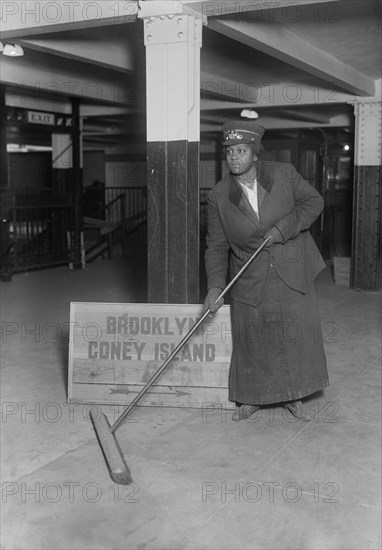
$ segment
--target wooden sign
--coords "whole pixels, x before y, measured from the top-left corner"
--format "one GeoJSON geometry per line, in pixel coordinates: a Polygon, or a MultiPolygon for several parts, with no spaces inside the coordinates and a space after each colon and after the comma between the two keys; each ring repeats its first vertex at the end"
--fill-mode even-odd
{"type": "MultiPolygon", "coordinates": [[[[69,403],[128,404],[154,374],[201,316],[203,312],[202,305],[82,303],[71,303],[70,320],[69,377],[69,403]]],[[[233,408],[233,404],[228,401],[227,381],[232,347],[230,313],[229,306],[223,306],[211,319],[207,319],[182,348],[155,383],[141,399],[139,406],[151,406],[196,407],[210,406],[233,408]]]]}

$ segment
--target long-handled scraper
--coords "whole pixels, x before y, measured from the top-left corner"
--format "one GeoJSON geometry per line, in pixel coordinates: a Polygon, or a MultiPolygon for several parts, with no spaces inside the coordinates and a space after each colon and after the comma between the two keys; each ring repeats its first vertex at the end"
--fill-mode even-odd
{"type": "MultiPolygon", "coordinates": [[[[164,371],[185,344],[197,330],[211,312],[212,311],[208,308],[203,315],[184,337],[175,349],[127,407],[111,427],[105,415],[101,412],[99,408],[94,406],[90,410],[90,416],[112,480],[117,484],[128,485],[132,482],[131,474],[128,466],[125,461],[122,451],[114,434],[118,428],[124,421],[142,397],[164,371]]],[[[264,247],[271,237],[268,237],[252,255],[216,299],[216,303],[226,294],[264,247]]]]}

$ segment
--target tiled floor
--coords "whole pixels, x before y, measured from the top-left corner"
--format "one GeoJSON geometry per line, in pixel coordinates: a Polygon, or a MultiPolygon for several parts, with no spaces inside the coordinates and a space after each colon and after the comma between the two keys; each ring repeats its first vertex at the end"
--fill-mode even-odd
{"type": "Polygon", "coordinates": [[[139,269],[131,262],[96,261],[84,271],[69,272],[66,268],[16,275],[10,283],[2,283],[2,548],[7,549],[312,549],[380,549],[381,364],[380,323],[381,298],[379,293],[356,292],[333,284],[329,272],[321,274],[317,286],[330,378],[330,388],[306,401],[314,416],[312,423],[293,422],[280,408],[265,409],[253,420],[235,424],[224,412],[206,415],[200,410],[141,407],[138,414],[118,429],[118,439],[134,476],[134,484],[128,488],[112,484],[83,406],[66,405],[69,301],[144,302],[146,295],[139,269]]]}

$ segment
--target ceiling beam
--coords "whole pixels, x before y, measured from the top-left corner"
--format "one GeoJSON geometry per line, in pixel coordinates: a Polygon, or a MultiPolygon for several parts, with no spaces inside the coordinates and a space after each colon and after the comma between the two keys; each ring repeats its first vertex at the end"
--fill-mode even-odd
{"type": "Polygon", "coordinates": [[[29,94],[25,88],[21,90],[13,91],[6,91],[6,105],[10,107],[22,108],[23,109],[46,111],[53,112],[70,114],[72,111],[71,100],[57,96],[53,96],[48,99],[41,96],[37,98],[33,93],[29,94]]]}
{"type": "MultiPolygon", "coordinates": [[[[32,110],[37,110],[53,112],[70,114],[72,108],[70,100],[58,95],[52,95],[49,99],[42,97],[41,88],[28,90],[25,86],[21,91],[17,90],[7,91],[6,96],[6,106],[15,107],[32,110]]],[[[85,118],[89,117],[92,119],[98,117],[116,117],[117,121],[129,114],[136,114],[137,111],[144,113],[144,108],[137,108],[135,104],[133,107],[117,106],[102,104],[80,103],[80,116],[85,118]]]]}
{"type": "Polygon", "coordinates": [[[210,88],[210,82],[206,87],[202,87],[201,90],[201,102],[206,101],[209,99],[223,100],[228,102],[229,103],[238,103],[242,101],[240,98],[236,98],[229,95],[225,94],[222,92],[214,91],[213,88],[210,88]]]}
{"type": "Polygon", "coordinates": [[[252,108],[256,109],[261,107],[274,108],[282,107],[289,108],[305,105],[313,108],[318,105],[321,109],[324,105],[343,103],[354,101],[354,95],[342,93],[330,86],[325,87],[324,82],[319,84],[313,81],[303,82],[296,81],[282,82],[278,81],[263,82],[257,87],[245,82],[234,82],[210,73],[203,73],[201,79],[202,100],[200,105],[201,111],[228,109],[239,109],[252,108]],[[213,90],[217,93],[221,90],[231,98],[230,102],[225,101],[217,96],[203,97],[203,90],[206,85],[208,90],[213,90]]]}
{"type": "Polygon", "coordinates": [[[115,141],[121,134],[108,133],[107,131],[101,132],[92,133],[86,132],[84,131],[82,135],[88,141],[115,141]]]}
{"type": "Polygon", "coordinates": [[[131,112],[136,112],[131,109],[115,106],[102,105],[82,104],[80,107],[80,115],[84,117],[94,117],[117,116],[122,116],[122,117],[131,112]]]}
{"type": "Polygon", "coordinates": [[[248,0],[227,0],[223,1],[219,0],[179,0],[183,5],[192,8],[194,12],[198,13],[202,16],[209,17],[220,17],[232,14],[247,14],[251,13],[251,20],[254,21],[254,12],[258,12],[260,19],[266,15],[267,20],[272,20],[275,10],[288,10],[288,14],[296,7],[299,9],[304,6],[311,5],[326,4],[340,1],[342,0],[296,0],[292,2],[289,0],[271,0],[267,1],[261,0],[253,0],[249,2],[248,0]]]}
{"type": "MultiPolygon", "coordinates": [[[[327,123],[322,123],[292,120],[269,117],[265,115],[259,118],[259,122],[267,130],[281,130],[302,129],[325,128],[334,128],[351,126],[352,122],[350,119],[349,115],[342,115],[329,120],[327,123]]],[[[201,131],[202,135],[207,132],[221,132],[221,127],[224,120],[223,117],[220,122],[215,124],[211,122],[209,123],[201,123],[201,131]]]]}
{"type": "Polygon", "coordinates": [[[306,111],[287,109],[282,109],[275,112],[273,116],[277,118],[284,118],[303,121],[321,123],[325,124],[330,123],[330,116],[325,114],[316,112],[312,113],[311,111],[306,111]]]}
{"type": "MultiPolygon", "coordinates": [[[[320,97],[319,105],[328,104],[349,103],[354,102],[354,96],[349,94],[341,94],[333,92],[329,90],[315,88],[307,86],[305,88],[300,86],[300,93],[301,97],[298,101],[293,103],[282,96],[281,92],[274,96],[271,101],[267,101],[251,102],[247,99],[237,103],[228,103],[222,100],[210,99],[201,102],[201,111],[237,110],[242,109],[257,109],[261,107],[285,107],[292,108],[294,104],[298,106],[305,105],[313,107],[318,103],[318,99],[315,101],[313,96],[320,97]],[[328,99],[325,101],[326,96],[328,99]]],[[[293,91],[294,94],[297,86],[293,85],[293,91]]],[[[288,83],[288,87],[292,85],[288,83]]]]}
{"type": "Polygon", "coordinates": [[[212,100],[225,101],[233,104],[243,102],[247,102],[251,100],[255,103],[261,94],[261,89],[250,83],[240,82],[226,78],[208,71],[201,71],[201,105],[212,100]]]}
{"type": "Polygon", "coordinates": [[[86,0],[67,0],[63,2],[53,2],[49,0],[2,0],[0,8],[1,12],[1,22],[0,39],[13,39],[47,33],[85,28],[99,27],[107,25],[130,23],[136,21],[138,10],[138,2],[130,0],[104,0],[96,2],[90,2],[86,0]]]}
{"type": "Polygon", "coordinates": [[[48,68],[45,64],[34,63],[31,56],[12,58],[3,56],[1,63],[1,79],[3,84],[9,84],[25,91],[26,98],[33,97],[38,106],[39,97],[44,97],[45,92],[54,93],[63,97],[73,96],[83,98],[86,102],[90,101],[105,102],[127,106],[129,102],[134,103],[136,99],[134,88],[129,88],[128,83],[115,78],[112,74],[103,74],[99,71],[96,80],[84,66],[78,65],[51,63],[48,68]]]}
{"type": "Polygon", "coordinates": [[[258,23],[247,20],[220,20],[211,18],[208,24],[209,28],[230,38],[247,45],[256,50],[260,51],[341,88],[349,93],[361,96],[373,96],[375,87],[373,80],[350,66],[342,62],[326,52],[314,46],[282,25],[258,23]]]}
{"type": "Polygon", "coordinates": [[[70,41],[49,36],[48,38],[26,39],[18,40],[18,43],[23,47],[69,59],[89,63],[96,66],[115,70],[126,73],[131,73],[134,69],[134,56],[127,43],[117,41],[113,42],[109,41],[101,41],[95,34],[93,40],[82,40],[71,37],[70,41]]]}

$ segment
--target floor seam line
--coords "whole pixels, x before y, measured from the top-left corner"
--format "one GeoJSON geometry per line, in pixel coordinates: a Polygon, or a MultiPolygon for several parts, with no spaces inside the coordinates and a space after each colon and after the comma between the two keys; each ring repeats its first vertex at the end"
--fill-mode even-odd
{"type": "MultiPolygon", "coordinates": [[[[256,474],[260,472],[269,464],[291,443],[309,426],[310,422],[307,424],[290,440],[277,451],[260,469],[256,471],[256,474]]],[[[225,503],[202,523],[199,525],[203,526],[207,524],[212,518],[218,514],[231,502],[235,495],[232,495],[225,503]]]]}
{"type": "Polygon", "coordinates": [[[78,445],[74,448],[69,450],[50,461],[23,475],[16,480],[17,483],[21,481],[28,476],[29,476],[50,465],[56,461],[74,452],[91,441],[92,441],[93,437],[91,439],[78,445]]]}
{"type": "Polygon", "coordinates": [[[339,420],[342,422],[353,423],[361,425],[365,425],[374,427],[379,428],[381,428],[381,424],[375,424],[366,422],[362,422],[354,420],[344,419],[339,420]]]}

